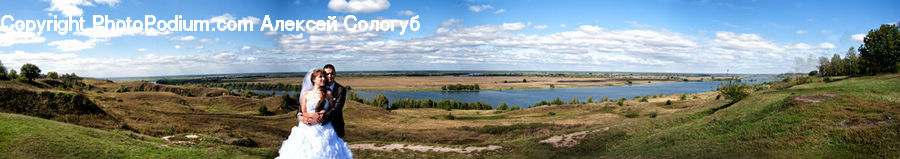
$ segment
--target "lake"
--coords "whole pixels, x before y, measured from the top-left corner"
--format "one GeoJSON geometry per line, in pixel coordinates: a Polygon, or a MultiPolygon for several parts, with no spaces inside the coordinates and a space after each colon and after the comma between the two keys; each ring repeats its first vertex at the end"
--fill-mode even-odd
{"type": "MultiPolygon", "coordinates": [[[[448,99],[465,102],[475,102],[480,101],[491,105],[495,107],[504,102],[511,107],[517,105],[523,108],[528,107],[543,100],[550,102],[557,97],[566,102],[570,101],[573,98],[579,98],[579,101],[586,101],[588,97],[592,97],[596,101],[601,99],[601,97],[607,97],[611,99],[616,99],[624,97],[630,99],[636,96],[640,96],[664,94],[696,93],[712,91],[722,82],[718,81],[707,81],[705,82],[681,82],[659,83],[623,86],[589,87],[575,88],[539,89],[513,90],[487,90],[472,92],[453,92],[431,91],[355,91],[359,97],[364,99],[368,98],[371,99],[376,95],[381,94],[386,96],[391,101],[404,98],[417,99],[430,98],[436,101],[444,99],[448,99]]],[[[773,78],[750,78],[743,80],[747,83],[753,84],[777,80],[773,78]]],[[[299,91],[284,91],[252,90],[253,92],[262,93],[268,93],[275,92],[276,94],[295,93],[299,91]]]]}

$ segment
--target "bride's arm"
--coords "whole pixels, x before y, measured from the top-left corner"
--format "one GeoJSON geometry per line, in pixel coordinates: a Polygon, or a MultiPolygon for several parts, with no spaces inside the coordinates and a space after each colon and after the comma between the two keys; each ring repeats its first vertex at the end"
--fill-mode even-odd
{"type": "MultiPolygon", "coordinates": [[[[328,102],[328,108],[333,108],[334,106],[334,100],[331,99],[333,99],[332,92],[330,91],[326,91],[325,98],[328,102]]],[[[324,110],[318,111],[318,113],[323,114],[328,110],[326,109],[322,109],[324,110]]]]}
{"type": "Polygon", "coordinates": [[[302,122],[305,121],[302,119],[309,118],[302,115],[305,113],[306,107],[306,98],[303,98],[306,96],[306,92],[304,92],[300,97],[300,109],[297,111],[299,112],[297,116],[298,120],[302,122]]]}

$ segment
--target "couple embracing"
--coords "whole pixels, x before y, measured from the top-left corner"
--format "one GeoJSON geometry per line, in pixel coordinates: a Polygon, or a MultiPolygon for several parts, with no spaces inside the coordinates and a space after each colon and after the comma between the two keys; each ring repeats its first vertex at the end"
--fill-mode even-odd
{"type": "Polygon", "coordinates": [[[290,136],[283,143],[279,151],[279,158],[352,158],[352,153],[345,142],[342,139],[344,135],[344,124],[342,112],[344,104],[346,92],[344,87],[334,81],[336,74],[334,66],[330,64],[326,64],[322,69],[310,69],[304,78],[300,99],[300,108],[298,111],[297,117],[300,123],[292,128],[290,136]]]}

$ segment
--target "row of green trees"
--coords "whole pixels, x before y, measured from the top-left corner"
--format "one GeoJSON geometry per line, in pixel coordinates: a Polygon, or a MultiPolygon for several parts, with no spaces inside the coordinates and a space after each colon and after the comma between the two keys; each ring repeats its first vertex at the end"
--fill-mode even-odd
{"type": "Polygon", "coordinates": [[[61,79],[66,87],[79,86],[84,86],[84,84],[79,82],[82,78],[78,76],[74,73],[68,74],[64,74],[61,76],[56,72],[47,72],[47,74],[41,74],[42,70],[36,65],[29,63],[23,64],[23,65],[18,72],[14,69],[9,69],[7,72],[7,68],[3,65],[2,61],[0,61],[0,80],[13,80],[13,79],[25,81],[33,81],[33,79],[38,78],[61,79]]]}
{"type": "Polygon", "coordinates": [[[820,57],[817,71],[810,72],[810,75],[833,76],[854,76],[873,75],[881,73],[895,73],[900,72],[900,28],[895,24],[882,24],[879,28],[870,30],[863,40],[863,44],[857,49],[851,47],[843,58],[836,53],[830,60],[825,57],[820,57]],[[858,57],[856,51],[860,52],[858,57]]]}
{"type": "Polygon", "coordinates": [[[450,85],[445,85],[440,88],[444,91],[476,91],[480,90],[480,86],[476,83],[477,84],[467,85],[460,84],[450,85]]]}
{"type": "Polygon", "coordinates": [[[440,100],[436,101],[432,99],[412,99],[408,98],[400,99],[392,102],[384,95],[375,95],[371,100],[367,98],[365,99],[360,98],[355,92],[352,91],[347,94],[347,100],[359,102],[365,104],[383,108],[387,110],[391,110],[403,108],[431,108],[448,109],[446,110],[455,109],[478,110],[487,110],[494,109],[492,105],[484,103],[480,101],[470,103],[452,100],[440,100]]]}

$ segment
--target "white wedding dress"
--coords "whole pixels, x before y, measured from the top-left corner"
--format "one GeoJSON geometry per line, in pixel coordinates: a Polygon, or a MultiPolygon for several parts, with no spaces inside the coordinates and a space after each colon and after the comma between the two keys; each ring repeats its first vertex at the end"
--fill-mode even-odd
{"type": "MultiPolygon", "coordinates": [[[[284,141],[279,151],[279,158],[286,158],[291,159],[295,158],[310,159],[317,158],[336,159],[352,158],[352,153],[347,144],[342,139],[338,137],[330,121],[326,124],[316,124],[311,126],[301,123],[291,129],[291,133],[287,140],[284,141]]],[[[317,99],[307,100],[307,112],[315,112],[315,106],[321,98],[317,99]]],[[[328,101],[326,101],[325,106],[328,110],[328,101]]]]}

